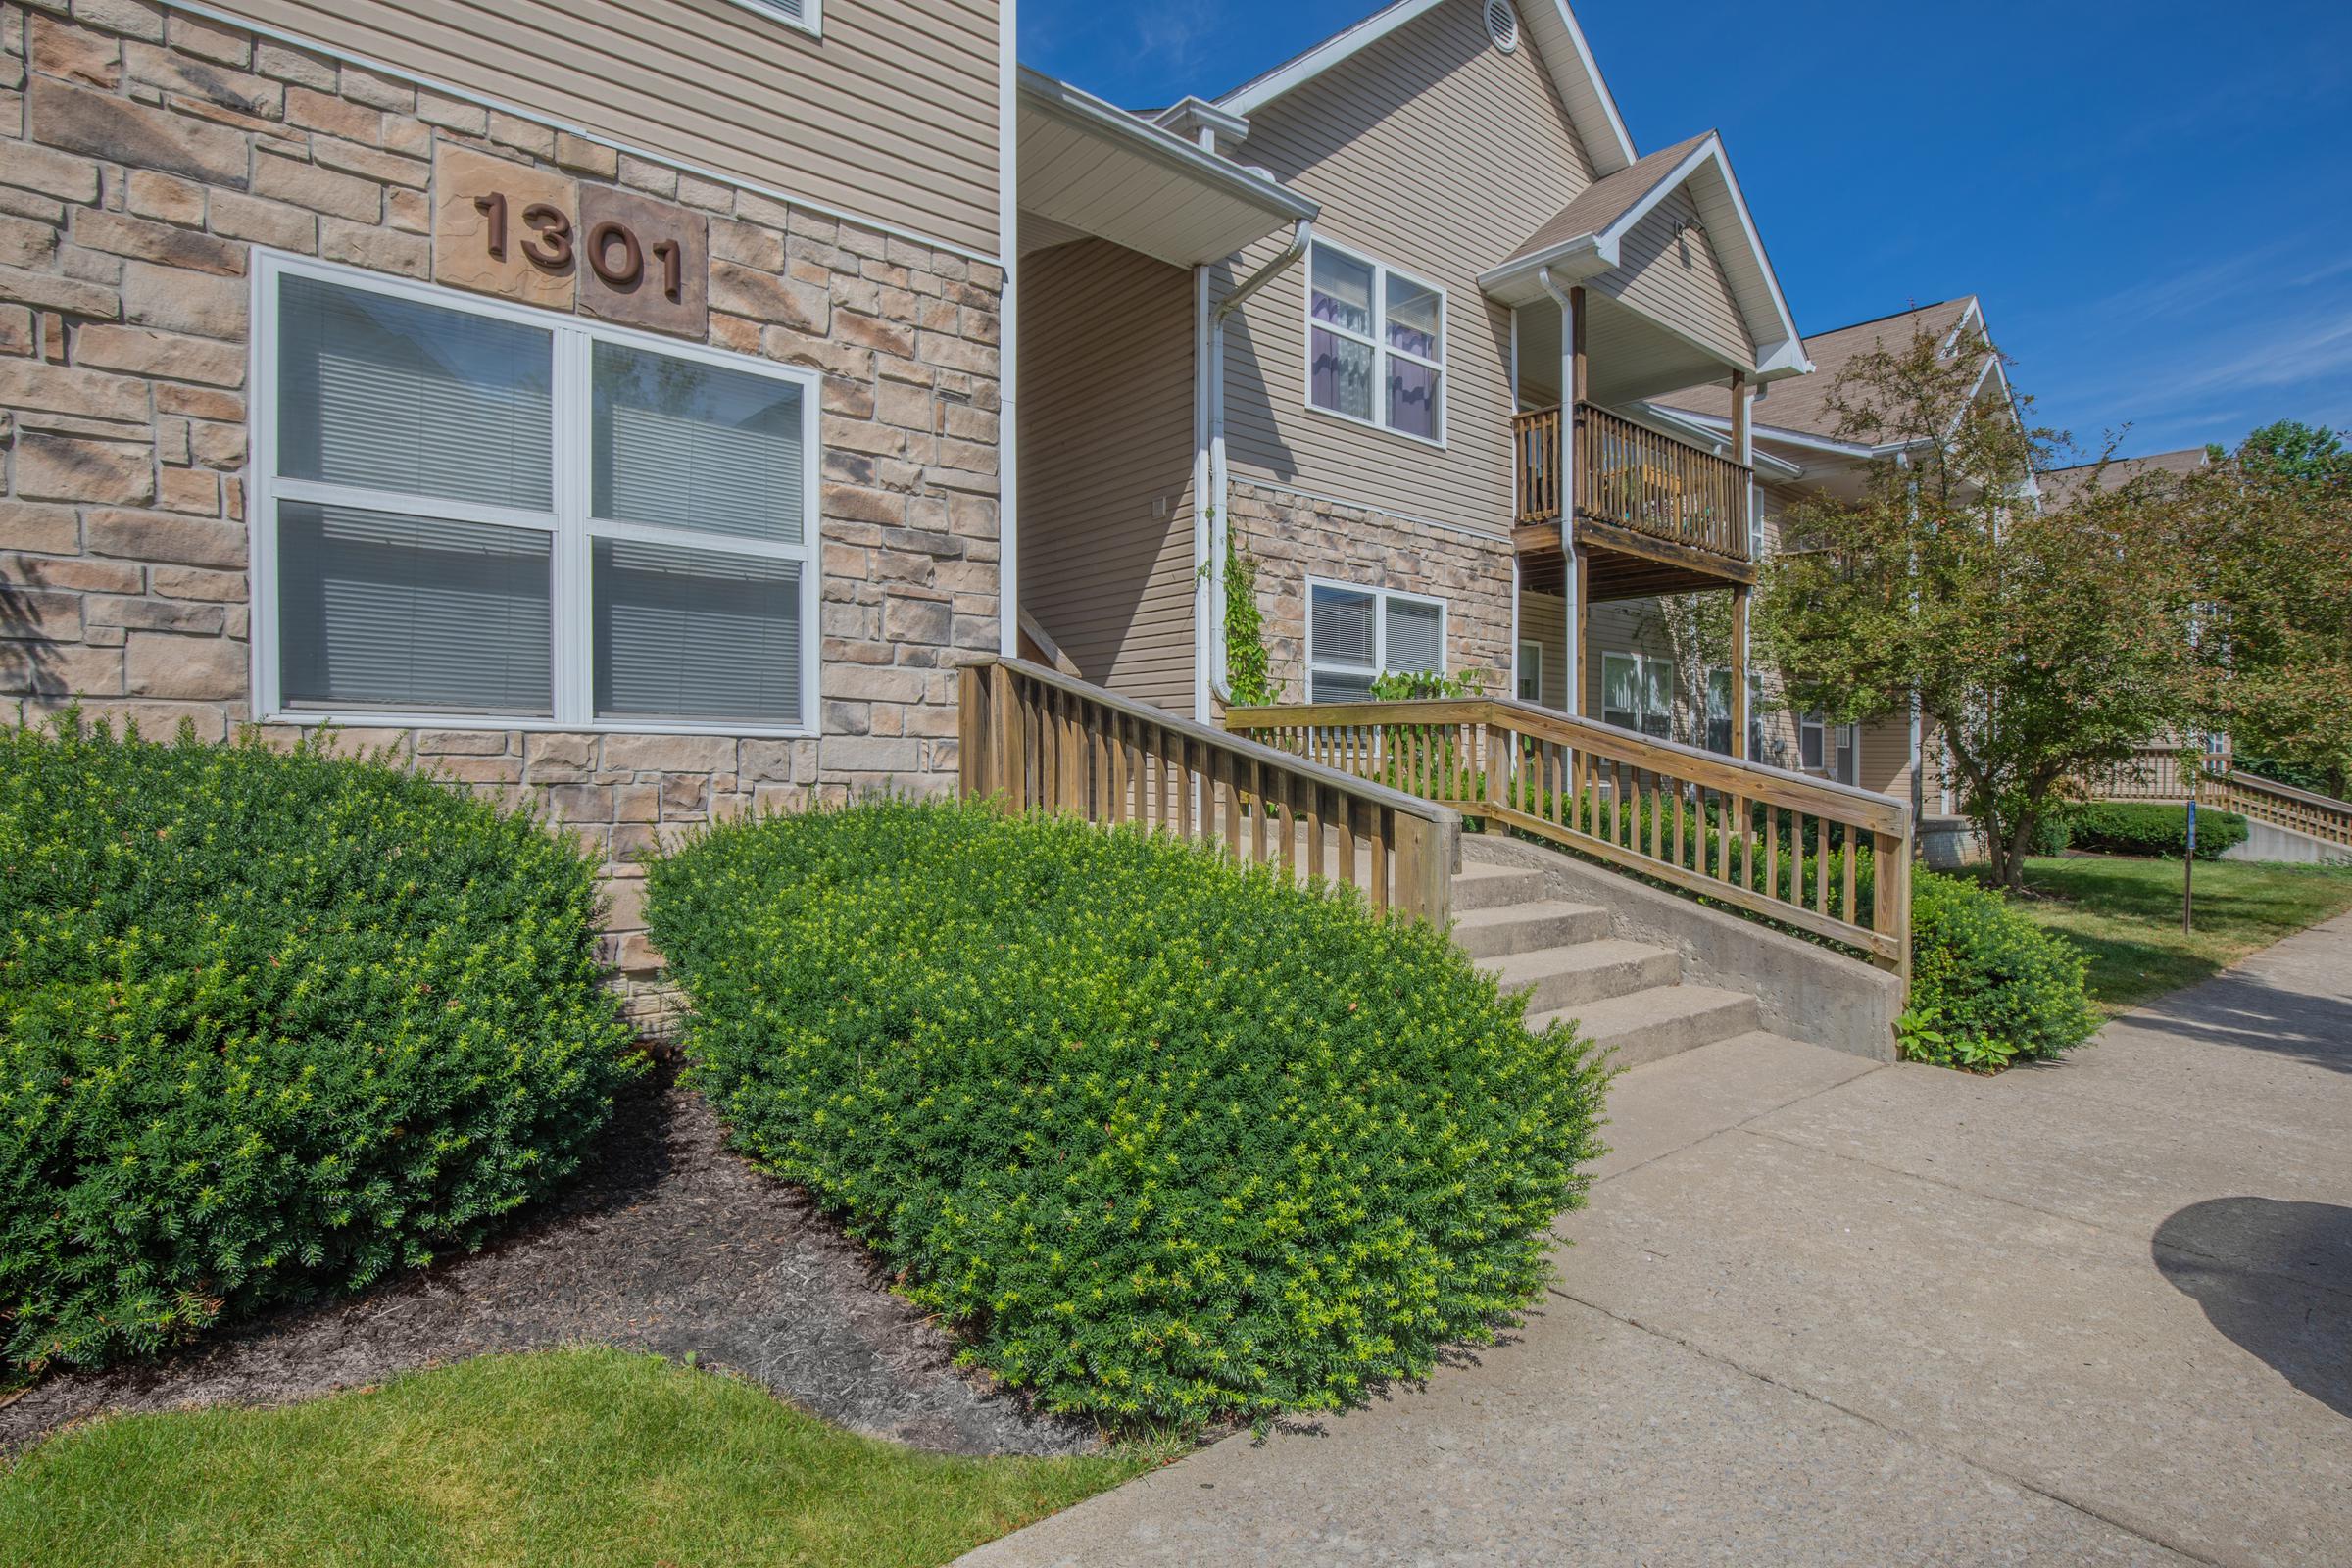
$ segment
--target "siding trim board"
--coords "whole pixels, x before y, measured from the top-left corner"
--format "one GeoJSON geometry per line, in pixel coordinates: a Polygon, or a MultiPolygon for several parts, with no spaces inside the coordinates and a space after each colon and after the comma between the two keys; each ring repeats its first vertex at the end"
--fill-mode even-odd
{"type": "MultiPolygon", "coordinates": [[[[209,0],[164,0],[166,8],[355,66],[457,102],[524,120],[561,133],[715,184],[723,185],[969,260],[1003,267],[1013,247],[1013,236],[999,230],[992,245],[980,239],[986,228],[972,229],[963,238],[835,203],[615,134],[540,104],[528,104],[388,60],[380,55],[328,40],[209,0]]],[[[998,179],[999,163],[993,159],[987,167],[991,183],[998,179]]],[[[998,227],[992,200],[988,227],[998,227]]],[[[781,17],[770,17],[777,25],[788,25],[781,17]]],[[[723,0],[733,10],[739,0],[723,0]]]]}

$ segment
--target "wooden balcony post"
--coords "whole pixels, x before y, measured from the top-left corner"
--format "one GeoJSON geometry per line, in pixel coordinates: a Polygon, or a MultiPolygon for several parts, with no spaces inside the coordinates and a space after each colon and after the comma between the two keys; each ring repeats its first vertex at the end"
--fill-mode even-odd
{"type": "Polygon", "coordinates": [[[1751,589],[1741,583],[1732,589],[1732,616],[1730,680],[1731,686],[1732,756],[1743,760],[1754,760],[1749,755],[1748,638],[1751,589]]]}

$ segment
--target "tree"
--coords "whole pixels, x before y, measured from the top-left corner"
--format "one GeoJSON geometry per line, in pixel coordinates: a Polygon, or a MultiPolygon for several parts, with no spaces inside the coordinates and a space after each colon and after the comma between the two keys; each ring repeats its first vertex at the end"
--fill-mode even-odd
{"type": "Polygon", "coordinates": [[[2239,755],[2267,759],[2341,797],[2352,774],[2352,456],[2332,432],[2282,420],[2252,433],[2234,455],[2188,476],[2174,499],[2180,531],[2191,556],[2201,609],[2195,652],[2206,685],[2204,726],[2230,735],[2239,755]]]}
{"type": "Polygon", "coordinates": [[[1941,740],[1957,773],[1964,809],[1983,834],[1997,880],[2016,890],[2036,826],[2088,776],[2123,761],[2152,737],[2184,731],[2198,713],[2199,681],[2191,658],[2193,589],[2158,474],[2108,488],[2105,455],[2088,480],[2036,493],[2035,479],[2067,438],[2026,423],[2030,401],[2008,393],[2004,359],[1977,332],[1949,344],[1922,330],[1906,343],[1881,347],[1850,362],[1830,394],[1844,436],[1893,454],[1870,463],[1860,499],[1844,503],[1817,498],[1792,510],[1783,533],[1790,541],[1767,567],[1754,626],[1763,655],[1780,668],[1792,703],[1848,723],[1908,715],[1915,693],[1928,730],[1941,740]]]}
{"type": "Polygon", "coordinates": [[[1711,672],[1730,663],[1733,623],[1730,595],[1717,591],[1656,597],[1640,620],[1639,630],[1644,638],[1655,632],[1667,645],[1675,674],[1676,710],[1689,716],[1676,740],[1705,746],[1711,672]]]}

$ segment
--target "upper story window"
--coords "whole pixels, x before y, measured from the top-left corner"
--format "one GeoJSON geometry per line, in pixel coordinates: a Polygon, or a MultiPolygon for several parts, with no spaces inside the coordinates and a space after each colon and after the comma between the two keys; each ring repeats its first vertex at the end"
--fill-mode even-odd
{"type": "Polygon", "coordinates": [[[1308,267],[1308,403],[1314,409],[1434,443],[1444,443],[1445,291],[1317,238],[1311,245],[1308,267]]]}
{"type": "Polygon", "coordinates": [[[1446,673],[1446,606],[1442,601],[1386,589],[1357,588],[1310,580],[1307,654],[1310,702],[1347,702],[1366,697],[1375,678],[1385,673],[1446,673]]]}
{"type": "Polygon", "coordinates": [[[814,709],[816,396],[808,373],[327,266],[266,255],[261,260],[261,382],[256,395],[256,668],[262,711],[383,721],[809,732],[814,709]]]}
{"type": "Polygon", "coordinates": [[[812,34],[821,35],[822,0],[732,0],[739,7],[779,21],[812,34]]]}

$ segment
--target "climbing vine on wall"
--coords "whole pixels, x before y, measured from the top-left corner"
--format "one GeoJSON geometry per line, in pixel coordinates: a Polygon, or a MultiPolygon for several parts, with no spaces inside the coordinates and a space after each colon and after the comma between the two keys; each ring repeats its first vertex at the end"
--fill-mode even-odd
{"type": "Polygon", "coordinates": [[[1227,681],[1236,705],[1264,706],[1275,702],[1277,695],[1269,679],[1269,656],[1262,635],[1262,615],[1254,593],[1258,565],[1254,558],[1242,552],[1228,533],[1224,573],[1227,681]]]}

